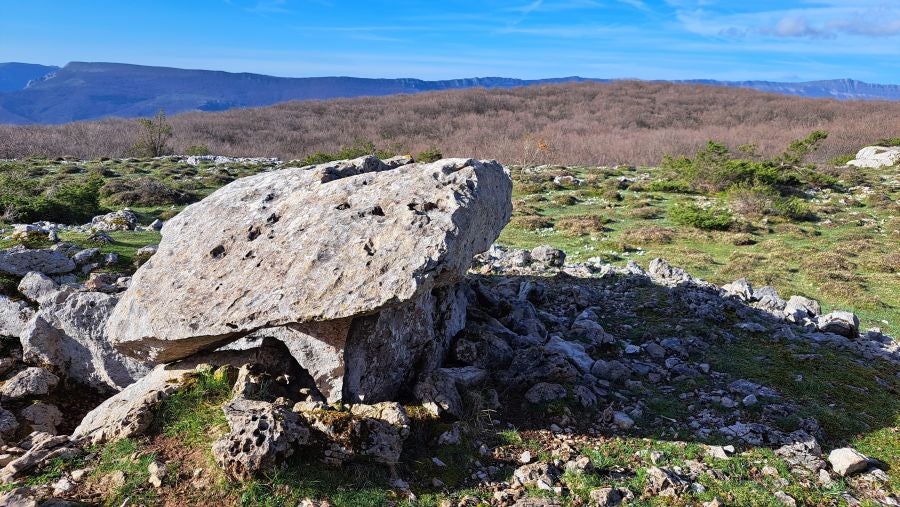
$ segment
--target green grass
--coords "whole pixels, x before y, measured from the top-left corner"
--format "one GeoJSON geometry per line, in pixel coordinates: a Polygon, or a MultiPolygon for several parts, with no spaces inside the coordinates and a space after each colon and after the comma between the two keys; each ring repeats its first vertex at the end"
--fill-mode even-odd
{"type": "Polygon", "coordinates": [[[99,451],[99,458],[96,467],[92,473],[92,478],[97,481],[102,481],[104,477],[108,478],[112,473],[121,472],[124,476],[124,482],[108,491],[104,498],[105,505],[120,505],[127,500],[130,504],[153,504],[157,494],[148,484],[149,474],[148,467],[157,457],[151,453],[141,453],[142,447],[138,441],[126,438],[105,446],[99,451]]]}
{"type": "MultiPolygon", "coordinates": [[[[888,334],[900,335],[900,275],[884,264],[900,239],[900,221],[897,206],[848,206],[839,203],[849,198],[835,191],[827,200],[812,200],[809,208],[820,220],[797,222],[784,218],[769,218],[767,223],[744,217],[738,217],[744,232],[691,230],[674,223],[667,210],[702,200],[718,200],[716,196],[700,197],[668,192],[648,192],[640,188],[620,191],[625,200],[619,202],[594,196],[569,205],[562,197],[586,191],[539,187],[517,179],[514,203],[528,201],[528,207],[516,204],[521,213],[500,235],[500,244],[529,249],[544,243],[566,250],[568,261],[579,262],[595,256],[618,265],[634,259],[645,266],[653,257],[662,257],[696,275],[721,285],[743,276],[758,286],[771,284],[785,297],[797,294],[819,299],[825,310],[844,309],[858,314],[864,327],[879,327],[888,334]],[[587,234],[573,234],[556,228],[532,230],[518,226],[523,220],[536,214],[551,224],[562,218],[595,214],[604,218],[604,230],[587,234]],[[643,231],[653,227],[672,229],[670,242],[639,241],[643,231]],[[821,257],[828,252],[839,252],[849,260],[848,270],[836,270],[821,257]],[[648,218],[632,210],[645,208],[648,203],[656,214],[648,218]]],[[[900,170],[893,168],[878,171],[862,170],[856,175],[895,203],[900,202],[900,170]]],[[[637,174],[647,174],[651,182],[663,177],[658,169],[642,168],[637,174]]],[[[570,168],[579,178],[589,178],[599,171],[583,168],[570,168]]],[[[636,175],[628,172],[604,173],[606,178],[636,175]]]]}
{"type": "Polygon", "coordinates": [[[211,436],[216,430],[227,431],[227,421],[220,407],[231,397],[232,382],[222,369],[217,371],[202,371],[189,377],[184,387],[165,400],[156,416],[155,424],[161,433],[178,440],[187,446],[209,446],[212,441],[211,436]]]}

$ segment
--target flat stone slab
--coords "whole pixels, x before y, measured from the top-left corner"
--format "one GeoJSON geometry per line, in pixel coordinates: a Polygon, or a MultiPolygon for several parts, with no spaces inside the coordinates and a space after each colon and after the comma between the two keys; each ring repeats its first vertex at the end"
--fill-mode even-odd
{"type": "Polygon", "coordinates": [[[369,314],[408,302],[435,288],[452,284],[464,277],[474,255],[488,249],[508,221],[511,213],[511,179],[499,163],[466,159],[447,159],[428,164],[410,164],[391,169],[373,156],[359,159],[269,172],[237,180],[188,208],[164,225],[158,252],[136,272],[131,284],[110,317],[106,331],[114,345],[126,355],[166,362],[226,343],[259,329],[298,323],[330,321],[369,314]]]}

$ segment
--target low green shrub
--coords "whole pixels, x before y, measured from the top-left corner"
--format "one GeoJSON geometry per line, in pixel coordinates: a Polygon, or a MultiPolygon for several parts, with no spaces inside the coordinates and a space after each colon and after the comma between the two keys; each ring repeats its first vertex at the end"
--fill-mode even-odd
{"type": "Polygon", "coordinates": [[[674,180],[655,180],[644,188],[649,191],[675,193],[693,193],[690,185],[682,181],[674,180]]]}
{"type": "Polygon", "coordinates": [[[734,219],[730,211],[718,208],[711,208],[705,209],[695,204],[678,204],[669,209],[668,215],[671,221],[679,225],[689,226],[704,230],[727,230],[733,223],[734,219]]]}
{"type": "Polygon", "coordinates": [[[119,206],[154,206],[187,204],[198,199],[192,193],[174,188],[162,182],[148,178],[140,178],[131,180],[110,180],[100,189],[101,195],[109,204],[119,206]]]}
{"type": "Polygon", "coordinates": [[[427,163],[434,162],[444,157],[441,151],[435,147],[432,147],[414,156],[414,160],[417,162],[422,162],[427,163]]]}
{"type": "Polygon", "coordinates": [[[211,154],[209,147],[205,145],[191,145],[185,149],[184,154],[188,156],[205,156],[211,154]]]}
{"type": "Polygon", "coordinates": [[[367,140],[357,140],[354,144],[331,153],[325,152],[316,152],[306,157],[302,162],[303,165],[313,165],[331,162],[336,160],[353,159],[369,155],[374,155],[382,159],[393,157],[395,153],[389,150],[377,149],[373,141],[367,140]]]}

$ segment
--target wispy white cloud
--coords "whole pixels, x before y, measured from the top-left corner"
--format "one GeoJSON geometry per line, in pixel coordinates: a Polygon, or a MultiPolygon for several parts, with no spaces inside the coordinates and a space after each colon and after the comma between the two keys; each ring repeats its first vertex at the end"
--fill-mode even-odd
{"type": "Polygon", "coordinates": [[[651,11],[650,7],[642,0],[617,0],[618,2],[632,7],[639,10],[646,11],[651,11]]]}
{"type": "Polygon", "coordinates": [[[858,3],[839,0],[823,0],[809,3],[809,7],[796,7],[789,9],[750,11],[734,14],[708,8],[685,9],[680,8],[675,11],[677,19],[683,29],[699,35],[729,38],[744,38],[757,36],[783,38],[829,39],[843,36],[870,37],[889,37],[900,35],[900,5],[875,5],[863,0],[858,3]]]}

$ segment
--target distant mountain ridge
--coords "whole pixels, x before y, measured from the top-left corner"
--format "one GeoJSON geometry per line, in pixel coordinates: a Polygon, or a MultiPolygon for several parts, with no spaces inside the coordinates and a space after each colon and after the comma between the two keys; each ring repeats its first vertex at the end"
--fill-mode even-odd
{"type": "MultiPolygon", "coordinates": [[[[614,80],[571,77],[531,80],[491,77],[430,81],[409,78],[383,79],[339,77],[285,78],[258,74],[170,68],[114,63],[72,62],[61,68],[19,63],[0,63],[0,124],[60,123],[113,116],[131,117],[152,115],[161,108],[170,114],[191,111],[219,111],[233,108],[263,106],[291,100],[327,99],[386,95],[478,87],[499,88],[586,81],[609,82],[614,80]]],[[[782,83],[762,81],[727,82],[710,80],[669,81],[669,82],[752,88],[762,91],[808,97],[826,97],[838,99],[900,100],[900,85],[880,85],[851,80],[838,80],[801,83],[782,83]]]]}
{"type": "Polygon", "coordinates": [[[13,62],[0,63],[0,93],[16,91],[24,89],[32,80],[39,79],[60,68],[59,67],[25,63],[13,62]]]}

